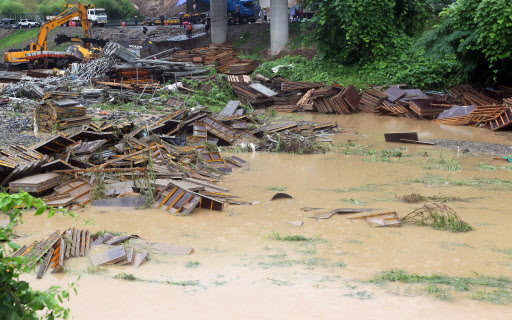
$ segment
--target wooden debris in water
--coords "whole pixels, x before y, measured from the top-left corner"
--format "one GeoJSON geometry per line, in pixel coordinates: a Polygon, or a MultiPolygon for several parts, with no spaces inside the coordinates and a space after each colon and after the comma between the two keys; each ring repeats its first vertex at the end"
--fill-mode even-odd
{"type": "Polygon", "coordinates": [[[361,219],[366,221],[370,227],[386,227],[390,226],[397,227],[402,225],[402,222],[398,216],[396,212],[388,212],[384,213],[380,213],[369,215],[354,217],[350,217],[346,219],[361,219]]]}
{"type": "Polygon", "coordinates": [[[473,230],[473,229],[467,222],[463,221],[453,209],[446,205],[438,203],[431,203],[425,205],[422,207],[413,211],[401,219],[404,221],[410,221],[420,225],[430,225],[437,230],[448,230],[455,233],[458,232],[465,232],[473,230]]]}

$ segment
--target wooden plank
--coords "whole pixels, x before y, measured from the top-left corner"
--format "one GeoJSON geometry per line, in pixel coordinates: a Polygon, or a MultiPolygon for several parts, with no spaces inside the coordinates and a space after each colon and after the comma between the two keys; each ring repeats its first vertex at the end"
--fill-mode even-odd
{"type": "Polygon", "coordinates": [[[25,245],[23,246],[12,255],[12,257],[17,257],[23,254],[28,247],[25,245]]]}
{"type": "Polygon", "coordinates": [[[77,230],[76,236],[76,240],[74,249],[74,255],[75,257],[79,257],[80,256],[80,252],[81,236],[81,230],[77,230]]]}
{"type": "Polygon", "coordinates": [[[72,241],[71,245],[70,256],[73,257],[76,250],[77,231],[77,230],[78,229],[74,228],[72,230],[72,238],[71,236],[72,241]]]}
{"type": "Polygon", "coordinates": [[[96,266],[97,266],[105,264],[112,264],[120,261],[126,258],[126,253],[123,245],[120,245],[104,252],[90,257],[91,261],[95,267],[96,266]]]}
{"type": "Polygon", "coordinates": [[[267,97],[272,97],[278,95],[278,93],[274,91],[259,83],[254,83],[249,85],[249,87],[250,87],[267,97]]]}
{"type": "Polygon", "coordinates": [[[37,279],[41,279],[46,272],[49,266],[54,250],[55,249],[51,248],[50,249],[47,253],[39,270],[36,277],[37,279]]]}
{"type": "Polygon", "coordinates": [[[57,265],[51,273],[53,274],[58,273],[61,271],[62,271],[62,265],[57,265]]]}
{"type": "Polygon", "coordinates": [[[219,114],[221,116],[232,116],[235,112],[238,107],[239,107],[240,103],[240,101],[229,101],[226,106],[219,114]]]}
{"type": "Polygon", "coordinates": [[[86,230],[82,230],[81,237],[80,248],[80,252],[79,253],[81,257],[85,256],[85,252],[86,238],[86,230]]]}
{"type": "Polygon", "coordinates": [[[417,132],[398,132],[396,133],[384,133],[384,135],[386,142],[401,142],[402,139],[406,140],[419,141],[417,132]]]}
{"type": "Polygon", "coordinates": [[[133,259],[133,263],[134,267],[139,267],[148,255],[148,251],[142,251],[142,252],[135,254],[135,256],[133,259]]]}
{"type": "Polygon", "coordinates": [[[64,241],[68,242],[66,244],[66,252],[65,257],[69,259],[70,255],[72,247],[73,240],[72,235],[73,237],[73,231],[72,229],[69,229],[65,232],[66,240],[64,241]]]}
{"type": "Polygon", "coordinates": [[[89,230],[87,230],[86,233],[85,251],[85,255],[86,257],[89,253],[91,244],[91,235],[89,230]]]}
{"type": "Polygon", "coordinates": [[[134,252],[135,254],[134,249],[135,248],[130,248],[127,253],[126,256],[127,262],[128,264],[132,264],[133,266],[134,260],[134,255],[135,257],[134,252]]]}
{"type": "Polygon", "coordinates": [[[29,247],[24,250],[24,252],[20,253],[19,256],[24,257],[22,256],[26,256],[28,257],[31,251],[36,247],[37,243],[35,240],[29,247]]]}
{"type": "Polygon", "coordinates": [[[61,235],[60,243],[61,241],[60,248],[59,264],[62,266],[64,261],[64,259],[66,252],[67,248],[67,244],[65,240],[64,240],[61,235]]]}
{"type": "Polygon", "coordinates": [[[139,196],[134,196],[119,198],[115,198],[95,200],[92,202],[94,207],[130,207],[134,208],[139,207],[143,207],[146,203],[146,197],[143,195],[137,195],[139,196]]]}

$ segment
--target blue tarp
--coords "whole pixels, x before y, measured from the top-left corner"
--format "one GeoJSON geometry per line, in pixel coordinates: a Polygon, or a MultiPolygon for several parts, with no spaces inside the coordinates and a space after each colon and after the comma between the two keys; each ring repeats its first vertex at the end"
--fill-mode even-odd
{"type": "Polygon", "coordinates": [[[180,6],[186,3],[186,0],[178,0],[178,3],[177,1],[176,7],[180,6]]]}

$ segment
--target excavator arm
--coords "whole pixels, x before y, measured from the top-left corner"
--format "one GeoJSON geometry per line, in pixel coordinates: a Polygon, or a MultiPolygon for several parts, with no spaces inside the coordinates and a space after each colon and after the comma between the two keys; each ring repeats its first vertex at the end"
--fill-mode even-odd
{"type": "Polygon", "coordinates": [[[87,14],[87,8],[82,4],[80,3],[76,5],[58,15],[47,22],[41,27],[37,38],[36,42],[31,44],[29,50],[35,51],[36,50],[47,50],[47,37],[49,32],[55,28],[71,20],[76,17],[79,17],[81,22],[85,38],[90,38],[90,28],[88,19],[87,14]],[[75,12],[67,13],[75,8],[79,9],[75,12]]]}

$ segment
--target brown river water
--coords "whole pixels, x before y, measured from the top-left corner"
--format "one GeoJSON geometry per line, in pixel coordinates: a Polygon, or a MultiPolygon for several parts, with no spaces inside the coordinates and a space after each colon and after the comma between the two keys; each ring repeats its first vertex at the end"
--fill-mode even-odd
{"type": "MultiPolygon", "coordinates": [[[[394,158],[391,163],[368,161],[369,157],[343,154],[344,147],[319,155],[294,155],[266,153],[242,153],[236,155],[250,163],[249,167],[236,170],[221,183],[242,200],[257,203],[249,206],[226,205],[224,212],[197,210],[188,216],[173,216],[163,211],[89,207],[74,211],[97,224],[87,227],[92,231],[109,230],[135,234],[146,239],[195,248],[195,252],[188,256],[154,256],[139,267],[108,266],[101,272],[87,273],[92,264],[88,258],[73,258],[66,261],[67,274],[46,274],[42,280],[36,280],[34,275],[25,276],[34,287],[43,289],[53,285],[65,287],[80,276],[78,291],[67,303],[76,319],[275,319],[512,319],[512,307],[473,300],[454,291],[454,301],[441,301],[417,288],[398,283],[379,285],[365,282],[381,271],[400,269],[419,274],[443,273],[452,276],[473,276],[477,274],[512,277],[512,255],[502,251],[511,248],[512,200],[510,187],[435,185],[411,181],[433,174],[454,180],[481,178],[512,179],[512,170],[485,171],[477,167],[478,163],[492,164],[492,156],[458,156],[456,151],[429,146],[407,145],[409,154],[429,153],[430,157],[418,156],[394,158]],[[338,208],[376,208],[378,212],[395,211],[402,217],[423,204],[405,204],[396,198],[413,192],[430,196],[439,194],[471,198],[471,202],[448,202],[476,230],[465,233],[453,233],[407,223],[398,228],[370,228],[364,221],[347,219],[348,215],[335,215],[326,220],[309,218],[314,214],[338,208]],[[438,162],[441,157],[458,161],[464,170],[454,171],[424,168],[438,162]],[[307,242],[289,242],[272,239],[272,233],[310,237],[318,240],[307,242]],[[275,192],[266,188],[281,185],[294,199],[269,201],[275,192]],[[122,272],[130,273],[144,281],[129,281],[112,278],[122,272]],[[317,211],[303,212],[301,207],[325,208],[317,211]],[[286,221],[305,221],[300,228],[286,221]]],[[[478,128],[441,126],[431,122],[369,115],[331,116],[305,114],[302,118],[316,122],[337,121],[346,132],[333,137],[337,146],[350,141],[376,150],[396,148],[404,145],[384,143],[383,132],[417,131],[421,139],[454,139],[512,145],[512,136],[478,128]]],[[[44,237],[57,229],[61,230],[81,224],[64,217],[49,219],[27,215],[16,231],[22,235],[19,244],[26,244],[44,237]]],[[[94,247],[92,253],[101,252],[105,248],[94,247]]]]}

